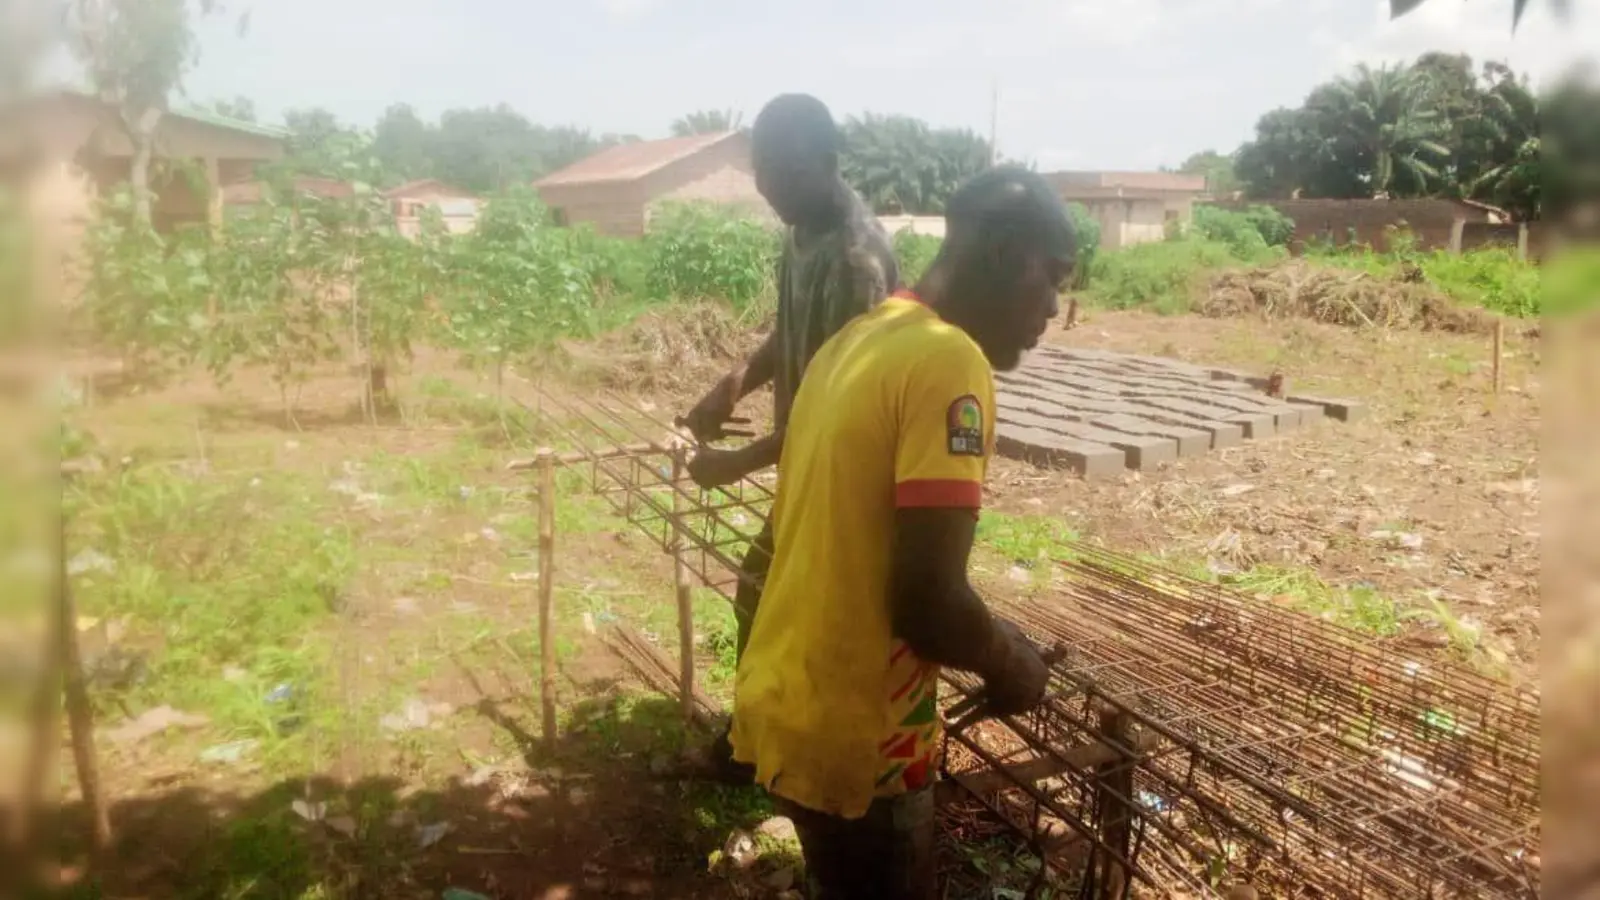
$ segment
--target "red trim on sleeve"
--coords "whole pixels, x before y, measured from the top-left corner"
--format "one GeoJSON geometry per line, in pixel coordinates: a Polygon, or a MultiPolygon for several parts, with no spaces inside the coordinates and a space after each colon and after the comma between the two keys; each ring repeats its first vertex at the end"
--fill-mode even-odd
{"type": "Polygon", "coordinates": [[[901,482],[896,485],[896,507],[901,508],[957,508],[976,509],[981,507],[982,495],[981,483],[975,481],[948,479],[919,479],[901,482]]]}

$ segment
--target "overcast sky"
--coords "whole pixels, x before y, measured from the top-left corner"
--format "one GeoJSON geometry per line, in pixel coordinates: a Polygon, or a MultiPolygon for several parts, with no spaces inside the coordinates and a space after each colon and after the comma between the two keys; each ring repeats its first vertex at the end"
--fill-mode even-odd
{"type": "Polygon", "coordinates": [[[635,0],[253,0],[247,34],[216,21],[205,28],[202,63],[186,82],[191,102],[248,95],[264,120],[276,121],[285,108],[318,105],[368,127],[391,102],[409,102],[430,119],[447,107],[508,103],[536,122],[577,124],[593,130],[663,136],[674,117],[701,108],[733,108],[751,118],[765,100],[786,90],[816,93],[841,117],[866,111],[906,113],[935,123],[989,131],[992,89],[998,84],[998,144],[1004,156],[1034,160],[1041,168],[1150,169],[1208,147],[1228,151],[1250,136],[1258,115],[1272,107],[1297,104],[1314,85],[1359,63],[1407,59],[1427,50],[1444,50],[1503,60],[1540,82],[1600,43],[1600,0],[1572,0],[1576,17],[1563,26],[1536,0],[1514,37],[1510,30],[1510,0],[1433,0],[1399,22],[1389,22],[1384,0],[635,0]]]}

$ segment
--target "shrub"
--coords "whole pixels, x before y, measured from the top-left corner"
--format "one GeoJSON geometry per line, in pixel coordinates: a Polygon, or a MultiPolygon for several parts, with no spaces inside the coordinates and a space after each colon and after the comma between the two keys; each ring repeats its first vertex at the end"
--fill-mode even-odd
{"type": "Polygon", "coordinates": [[[124,189],[106,197],[85,233],[86,279],[79,314],[86,317],[88,329],[94,338],[117,350],[136,376],[152,375],[165,366],[186,361],[194,350],[198,313],[203,310],[209,286],[206,238],[203,229],[186,229],[164,237],[133,213],[132,194],[124,189]]]}
{"type": "Polygon", "coordinates": [[[1515,252],[1507,248],[1491,247],[1455,254],[1445,250],[1419,250],[1415,235],[1404,229],[1392,229],[1387,236],[1388,251],[1380,253],[1362,245],[1308,249],[1306,256],[1323,264],[1362,271],[1380,278],[1413,278],[1420,272],[1421,279],[1461,303],[1484,308],[1505,315],[1527,317],[1542,315],[1543,310],[1540,268],[1532,263],[1517,259],[1515,252]]]}
{"type": "Polygon", "coordinates": [[[893,234],[893,247],[899,270],[899,277],[902,285],[909,287],[915,285],[925,272],[937,254],[942,243],[942,239],[934,236],[915,234],[908,225],[893,234]]]}
{"type": "Polygon", "coordinates": [[[1294,221],[1273,207],[1257,204],[1249,207],[1242,213],[1254,226],[1268,246],[1277,247],[1286,247],[1293,235],[1294,221]]]}
{"type": "Polygon", "coordinates": [[[447,312],[448,334],[470,359],[493,367],[498,386],[510,358],[550,344],[561,336],[584,332],[594,317],[594,268],[578,262],[572,246],[588,238],[552,224],[545,208],[527,188],[519,188],[491,200],[480,217],[477,230],[453,243],[450,269],[454,276],[447,312]]]}
{"type": "Polygon", "coordinates": [[[778,246],[778,233],[762,221],[723,207],[698,203],[663,205],[651,219],[650,232],[645,242],[648,260],[646,282],[651,297],[658,300],[711,298],[726,301],[741,311],[772,293],[778,246]]]}
{"type": "Polygon", "coordinates": [[[1231,211],[1208,205],[1198,205],[1194,210],[1191,232],[1194,237],[1223,244],[1236,259],[1252,262],[1267,259],[1273,255],[1267,241],[1258,229],[1255,221],[1246,213],[1231,211]]]}
{"type": "Polygon", "coordinates": [[[1238,261],[1228,244],[1191,237],[1182,239],[1138,244],[1109,253],[1097,255],[1087,296],[1096,305],[1114,310],[1150,306],[1163,313],[1183,312],[1188,308],[1197,277],[1206,271],[1234,264],[1238,261]]]}
{"type": "Polygon", "coordinates": [[[1421,255],[1419,262],[1426,280],[1458,301],[1474,304],[1505,315],[1528,317],[1538,316],[1542,313],[1540,272],[1535,265],[1518,260],[1514,251],[1504,248],[1487,248],[1457,255],[1444,250],[1421,255]]]}
{"type": "Polygon", "coordinates": [[[1088,286],[1100,245],[1101,237],[1100,223],[1084,205],[1074,202],[1068,202],[1067,208],[1077,244],[1077,256],[1071,288],[1080,290],[1088,286]]]}

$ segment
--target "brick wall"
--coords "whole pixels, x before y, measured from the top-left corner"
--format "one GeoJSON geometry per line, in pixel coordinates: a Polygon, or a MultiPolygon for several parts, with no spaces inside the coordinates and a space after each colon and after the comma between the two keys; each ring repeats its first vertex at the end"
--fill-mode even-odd
{"type": "Polygon", "coordinates": [[[561,185],[540,188],[540,195],[546,205],[562,216],[566,224],[591,223],[599,233],[615,236],[638,237],[644,233],[644,201],[633,183],[622,182],[610,184],[561,185]]]}
{"type": "Polygon", "coordinates": [[[1454,223],[1458,218],[1468,222],[1487,222],[1487,215],[1484,211],[1448,200],[1432,199],[1410,200],[1324,199],[1258,201],[1214,201],[1213,206],[1237,210],[1254,205],[1271,206],[1295,221],[1290,251],[1298,255],[1309,241],[1327,241],[1340,246],[1352,243],[1368,245],[1380,251],[1388,249],[1386,228],[1404,222],[1416,237],[1420,249],[1449,249],[1454,223]]]}

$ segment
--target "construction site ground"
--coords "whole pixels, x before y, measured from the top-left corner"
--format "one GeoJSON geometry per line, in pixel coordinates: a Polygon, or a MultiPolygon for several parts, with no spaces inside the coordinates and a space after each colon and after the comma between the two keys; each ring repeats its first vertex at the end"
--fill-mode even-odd
{"type": "MultiPolygon", "coordinates": [[[[435,898],[451,887],[500,898],[777,896],[794,874],[792,835],[756,832],[753,868],[732,874],[727,839],[770,815],[756,791],[682,785],[659,774],[686,742],[675,702],[650,691],[599,640],[617,622],[676,646],[671,562],[587,492],[578,472],[562,474],[555,557],[561,739],[553,748],[539,742],[533,478],[503,467],[534,449],[520,411],[447,356],[425,351],[394,385],[401,409],[373,424],[358,410],[356,378],[330,371],[301,390],[296,428],[284,423],[277,390],[264,373],[246,373],[222,389],[195,373],[156,387],[106,392],[72,415],[99,470],[74,476],[72,558],[97,688],[100,754],[118,842],[103,897],[435,898]]],[[[1045,590],[1054,548],[1071,536],[1159,559],[1368,632],[1428,660],[1450,659],[1524,684],[1533,680],[1538,646],[1537,341],[1507,337],[1501,392],[1491,394],[1489,339],[1401,330],[1356,330],[1318,323],[1094,313],[1050,341],[1284,374],[1292,390],[1363,400],[1371,412],[1359,422],[1321,424],[1145,471],[1092,482],[1004,459],[992,466],[974,580],[993,596],[1045,590]]],[[[700,678],[711,696],[726,701],[731,678],[732,619],[722,600],[697,594],[700,678]]],[[[727,361],[705,358],[640,399],[667,416],[685,407],[727,361]]],[[[972,884],[1007,878],[1003,844],[949,850],[972,884]]],[[[531,398],[531,384],[513,375],[504,393],[531,398]]],[[[82,879],[82,856],[72,852],[64,877],[82,879]]]]}

